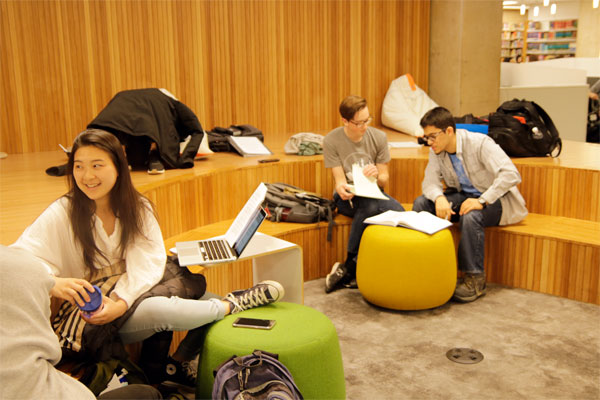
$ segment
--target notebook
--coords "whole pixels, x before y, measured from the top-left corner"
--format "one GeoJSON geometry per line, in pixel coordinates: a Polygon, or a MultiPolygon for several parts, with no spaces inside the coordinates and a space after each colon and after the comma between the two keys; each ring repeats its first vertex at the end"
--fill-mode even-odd
{"type": "Polygon", "coordinates": [[[266,217],[266,213],[261,206],[264,200],[267,190],[266,186],[261,182],[257,188],[236,217],[224,236],[201,240],[181,242],[177,242],[175,246],[177,251],[180,266],[195,265],[207,265],[234,261],[238,259],[266,217]]]}

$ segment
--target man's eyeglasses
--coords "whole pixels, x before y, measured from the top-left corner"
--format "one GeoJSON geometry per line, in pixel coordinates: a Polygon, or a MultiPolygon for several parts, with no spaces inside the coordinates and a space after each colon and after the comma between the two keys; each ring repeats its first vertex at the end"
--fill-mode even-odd
{"type": "Polygon", "coordinates": [[[428,143],[433,143],[439,135],[445,132],[445,130],[441,130],[439,131],[429,135],[424,136],[423,139],[428,143]]]}
{"type": "Polygon", "coordinates": [[[358,121],[350,120],[349,122],[358,127],[362,127],[369,124],[372,120],[372,119],[371,115],[369,118],[363,121],[358,121]]]}

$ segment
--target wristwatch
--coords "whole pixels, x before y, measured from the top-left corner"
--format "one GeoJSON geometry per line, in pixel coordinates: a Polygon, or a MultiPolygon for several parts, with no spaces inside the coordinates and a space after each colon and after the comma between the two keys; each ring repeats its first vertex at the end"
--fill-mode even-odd
{"type": "Polygon", "coordinates": [[[483,198],[479,197],[478,200],[478,202],[483,206],[481,207],[486,208],[487,204],[485,200],[483,198]]]}

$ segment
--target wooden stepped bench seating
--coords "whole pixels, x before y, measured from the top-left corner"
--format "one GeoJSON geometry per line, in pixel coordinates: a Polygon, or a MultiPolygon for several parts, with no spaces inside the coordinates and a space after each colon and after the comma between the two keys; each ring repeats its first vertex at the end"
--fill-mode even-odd
{"type": "MultiPolygon", "coordinates": [[[[149,176],[145,171],[134,171],[132,175],[135,186],[156,204],[164,237],[168,238],[201,226],[233,218],[259,182],[285,182],[329,197],[333,192],[333,180],[330,172],[324,168],[322,156],[303,156],[285,155],[282,150],[274,149],[274,157],[281,159],[278,163],[259,164],[256,157],[242,157],[229,153],[217,153],[209,156],[207,160],[197,161],[194,169],[180,170],[168,170],[165,174],[149,176]]],[[[519,186],[530,212],[600,222],[600,145],[565,141],[560,158],[518,158],[512,159],[522,175],[522,182],[519,186]]],[[[14,242],[26,227],[55,199],[67,191],[65,179],[47,176],[43,171],[50,166],[63,164],[66,160],[63,152],[55,151],[31,154],[16,154],[0,161],[1,182],[0,189],[0,243],[7,244],[14,242]]],[[[390,173],[391,177],[387,192],[402,203],[411,203],[421,192],[421,184],[428,157],[428,148],[391,149],[390,173]]],[[[416,141],[411,137],[387,129],[389,141],[416,141]]]]}
{"type": "MultiPolygon", "coordinates": [[[[531,213],[522,224],[488,229],[486,237],[486,269],[489,281],[599,304],[600,177],[600,146],[564,140],[562,153],[559,158],[519,158],[512,159],[523,177],[519,188],[531,213]]],[[[285,155],[282,150],[273,148],[277,163],[259,164],[256,158],[244,158],[228,153],[213,154],[206,160],[198,161],[192,170],[168,170],[164,175],[150,176],[143,171],[131,173],[137,188],[156,204],[162,231],[168,247],[176,240],[192,240],[222,234],[259,182],[286,182],[329,197],[333,192],[333,180],[330,172],[324,168],[322,155],[306,157],[285,155]]],[[[55,151],[29,154],[12,154],[0,161],[0,244],[12,244],[28,225],[54,200],[66,192],[66,179],[47,176],[44,172],[47,167],[66,163],[64,152],[55,151]]],[[[334,261],[343,261],[351,219],[338,215],[332,243],[326,243],[327,224],[276,224],[265,221],[260,231],[299,244],[304,248],[304,281],[326,276],[334,261]]],[[[428,148],[391,149],[390,182],[386,192],[405,204],[410,204],[421,192],[421,183],[428,157],[428,148]]],[[[206,270],[209,291],[220,294],[251,285],[251,262],[240,262],[206,270]]],[[[412,138],[385,128],[389,141],[416,141],[412,138]]]]}
{"type": "MultiPolygon", "coordinates": [[[[489,282],[546,293],[589,303],[600,304],[600,223],[563,217],[530,214],[519,224],[486,228],[485,268],[489,282]]],[[[336,225],[333,230],[331,243],[326,240],[328,224],[324,222],[309,224],[264,222],[260,228],[260,232],[300,245],[303,251],[305,281],[321,278],[326,276],[334,262],[344,260],[346,255],[346,245],[352,219],[338,214],[335,219],[336,225]]],[[[207,278],[209,291],[222,294],[232,290],[250,286],[252,282],[252,268],[250,260],[201,269],[207,278]]],[[[164,242],[168,249],[174,246],[175,242],[202,239],[224,234],[232,220],[226,220],[171,237],[164,242]]],[[[455,246],[458,246],[459,233],[456,223],[452,228],[455,246]]],[[[410,209],[410,204],[404,204],[405,208],[410,209]]]]}

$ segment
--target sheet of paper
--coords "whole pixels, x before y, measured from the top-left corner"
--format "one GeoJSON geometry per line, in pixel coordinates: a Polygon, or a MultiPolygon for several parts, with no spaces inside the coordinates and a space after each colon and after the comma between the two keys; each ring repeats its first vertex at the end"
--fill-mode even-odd
{"type": "Polygon", "coordinates": [[[354,194],[358,196],[386,200],[388,199],[381,191],[377,184],[376,179],[371,179],[365,176],[362,171],[363,167],[362,167],[357,164],[353,164],[352,168],[352,172],[354,183],[354,194]]]}
{"type": "Polygon", "coordinates": [[[253,216],[255,211],[260,207],[264,200],[267,192],[267,187],[261,182],[257,188],[239,213],[226,233],[224,237],[230,246],[233,246],[250,220],[253,216]]]}
{"type": "Polygon", "coordinates": [[[390,148],[417,148],[421,147],[421,145],[417,143],[411,142],[390,142],[388,143],[390,148]]]}

